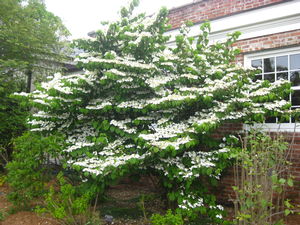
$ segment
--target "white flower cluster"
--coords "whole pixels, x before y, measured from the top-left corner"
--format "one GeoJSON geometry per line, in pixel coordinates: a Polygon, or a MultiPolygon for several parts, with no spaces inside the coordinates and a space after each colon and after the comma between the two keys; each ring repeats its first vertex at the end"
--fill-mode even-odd
{"type": "Polygon", "coordinates": [[[149,143],[153,146],[155,146],[161,149],[165,149],[169,146],[172,146],[173,147],[177,150],[179,149],[180,145],[183,145],[191,141],[192,140],[191,138],[187,136],[188,137],[180,138],[179,138],[174,141],[149,141],[149,143]]]}
{"type": "Polygon", "coordinates": [[[121,166],[126,164],[130,159],[143,160],[146,156],[147,155],[132,154],[130,155],[118,155],[117,157],[113,156],[108,156],[103,159],[96,157],[98,158],[91,158],[75,161],[77,162],[71,161],[68,162],[70,163],[77,166],[84,167],[83,172],[87,172],[91,174],[95,174],[97,176],[101,175],[104,176],[110,173],[112,167],[117,168],[121,166]]]}
{"type": "Polygon", "coordinates": [[[97,110],[105,108],[107,106],[111,106],[112,104],[112,103],[107,101],[106,103],[105,101],[100,104],[98,105],[90,105],[86,107],[86,109],[97,110]]]}
{"type": "MultiPolygon", "coordinates": [[[[56,127],[56,124],[54,122],[48,121],[41,121],[41,122],[34,120],[33,124],[31,125],[39,125],[39,127],[38,128],[34,128],[30,129],[33,133],[34,132],[49,131],[54,130],[52,129],[56,127]]],[[[31,121],[27,122],[30,124],[31,121]]]]}
{"type": "Polygon", "coordinates": [[[179,124],[175,123],[170,124],[166,126],[158,126],[168,121],[167,119],[161,119],[157,121],[157,126],[154,127],[155,131],[155,133],[153,134],[140,134],[139,137],[149,141],[156,141],[160,139],[170,138],[175,137],[179,134],[185,132],[188,126],[188,124],[182,123],[179,124]]]}
{"type": "Polygon", "coordinates": [[[196,195],[190,195],[192,194],[186,195],[182,193],[184,192],[181,192],[183,196],[181,197],[185,198],[181,201],[183,202],[179,204],[178,207],[185,210],[189,210],[203,206],[204,206],[204,202],[203,198],[195,196],[196,195]]]}
{"type": "Polygon", "coordinates": [[[118,65],[127,67],[132,68],[148,70],[157,70],[156,66],[154,64],[150,64],[140,63],[136,61],[132,61],[127,59],[123,60],[111,59],[106,59],[93,57],[89,57],[85,59],[77,59],[78,62],[81,62],[86,64],[91,62],[98,63],[104,63],[114,65],[118,65]]]}
{"type": "MultiPolygon", "coordinates": [[[[161,163],[156,165],[155,169],[162,171],[167,176],[169,173],[168,169],[176,167],[177,172],[171,175],[181,180],[187,180],[196,178],[200,176],[199,169],[208,168],[212,168],[216,167],[216,164],[218,160],[218,154],[227,153],[229,150],[228,148],[223,148],[213,151],[208,152],[196,151],[198,152],[192,151],[185,152],[181,157],[168,158],[164,159],[160,159],[161,163]]],[[[219,174],[213,173],[209,176],[219,179],[219,174]]]]}
{"type": "Polygon", "coordinates": [[[212,153],[213,152],[203,152],[199,151],[201,152],[185,152],[183,156],[189,158],[191,161],[192,166],[190,168],[191,170],[195,168],[208,167],[214,167],[215,165],[216,164],[212,162],[218,159],[214,157],[212,153]]]}
{"type": "Polygon", "coordinates": [[[176,61],[180,59],[177,55],[173,54],[173,53],[170,49],[166,49],[166,50],[157,54],[158,59],[159,58],[163,57],[161,58],[164,58],[164,60],[169,61],[176,61]]]}
{"type": "Polygon", "coordinates": [[[106,72],[112,73],[119,76],[124,77],[128,76],[127,75],[127,74],[123,72],[116,69],[111,69],[106,72]]]}
{"type": "Polygon", "coordinates": [[[133,128],[129,128],[126,124],[130,123],[131,121],[131,119],[127,119],[125,120],[118,121],[114,120],[111,120],[110,123],[112,125],[119,128],[119,129],[123,130],[128,133],[133,134],[131,133],[136,133],[137,131],[137,130],[133,128]]]}
{"type": "Polygon", "coordinates": [[[147,79],[146,82],[151,88],[155,88],[161,85],[163,85],[175,79],[178,79],[178,76],[172,75],[165,75],[163,76],[156,76],[152,78],[147,79]]]}
{"type": "Polygon", "coordinates": [[[72,145],[64,150],[66,152],[71,152],[75,150],[80,149],[84,147],[90,147],[95,145],[95,143],[89,143],[85,142],[87,143],[80,142],[76,142],[76,143],[72,145]]]}
{"type": "Polygon", "coordinates": [[[191,74],[182,74],[181,77],[184,77],[190,79],[194,79],[195,80],[199,79],[199,77],[195,75],[191,74]]]}
{"type": "Polygon", "coordinates": [[[105,147],[102,149],[106,151],[107,150],[113,150],[118,148],[118,147],[123,145],[126,140],[127,139],[121,138],[123,139],[118,139],[112,142],[111,142],[105,147]]]}
{"type": "MultiPolygon", "coordinates": [[[[271,86],[267,88],[260,88],[248,94],[249,97],[252,97],[263,96],[267,95],[272,91],[278,88],[287,83],[288,83],[288,81],[280,79],[281,80],[275,80],[277,81],[273,82],[271,86]]],[[[258,84],[262,84],[260,83],[256,84],[254,84],[253,88],[257,87],[258,84]]],[[[251,86],[249,87],[251,88],[251,86]]]]}

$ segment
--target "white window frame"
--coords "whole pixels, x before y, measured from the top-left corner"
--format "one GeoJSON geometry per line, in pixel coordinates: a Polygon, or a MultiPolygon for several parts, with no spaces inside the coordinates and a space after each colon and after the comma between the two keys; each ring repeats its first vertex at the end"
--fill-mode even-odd
{"type": "MultiPolygon", "coordinates": [[[[296,46],[298,47],[286,48],[269,50],[263,51],[247,54],[244,55],[244,66],[248,68],[251,67],[251,61],[253,60],[266,58],[279,56],[295,54],[300,54],[300,46],[296,46]]],[[[257,128],[265,131],[274,132],[300,132],[300,124],[298,123],[260,123],[249,126],[251,125],[244,124],[244,130],[248,130],[252,128],[257,128]]],[[[293,90],[300,90],[300,86],[295,86],[297,87],[292,87],[293,90]]]]}

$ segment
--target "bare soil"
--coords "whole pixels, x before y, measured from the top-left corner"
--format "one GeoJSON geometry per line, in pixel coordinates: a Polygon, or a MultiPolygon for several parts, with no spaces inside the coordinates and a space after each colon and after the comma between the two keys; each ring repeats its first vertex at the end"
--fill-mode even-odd
{"type": "Polygon", "coordinates": [[[0,187],[0,213],[4,216],[4,220],[0,221],[0,225],[59,225],[59,223],[53,219],[51,218],[47,218],[39,217],[36,213],[28,211],[21,211],[13,214],[9,214],[10,208],[11,210],[12,205],[6,198],[6,196],[9,192],[9,188],[5,185],[0,187]]]}

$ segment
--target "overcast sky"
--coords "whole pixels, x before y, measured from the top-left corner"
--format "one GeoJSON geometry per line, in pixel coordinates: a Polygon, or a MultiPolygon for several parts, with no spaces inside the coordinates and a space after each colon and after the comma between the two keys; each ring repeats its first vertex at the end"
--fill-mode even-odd
{"type": "MultiPolygon", "coordinates": [[[[72,34],[72,38],[86,37],[88,32],[99,29],[101,21],[113,20],[117,18],[119,10],[121,6],[127,5],[128,0],[45,0],[48,11],[50,11],[61,18],[63,22],[72,34]]],[[[153,13],[161,7],[165,6],[170,9],[171,8],[189,3],[194,0],[140,0],[140,5],[138,9],[139,12],[145,12],[149,14],[153,13]]]]}

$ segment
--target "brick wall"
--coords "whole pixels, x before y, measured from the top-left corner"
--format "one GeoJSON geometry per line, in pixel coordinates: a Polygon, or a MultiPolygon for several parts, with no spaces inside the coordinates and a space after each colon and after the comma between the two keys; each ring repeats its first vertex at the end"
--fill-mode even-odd
{"type": "Polygon", "coordinates": [[[300,30],[293,30],[293,31],[278,33],[273,34],[254,38],[246,39],[239,41],[234,44],[234,46],[240,49],[241,49],[242,54],[240,54],[237,58],[237,62],[244,63],[244,54],[254,52],[265,50],[269,50],[279,48],[290,47],[298,45],[300,45],[300,30]]]}
{"type": "Polygon", "coordinates": [[[282,2],[286,2],[290,0],[198,0],[193,3],[180,7],[170,10],[169,15],[170,23],[173,29],[180,27],[181,23],[187,21],[191,21],[195,23],[201,22],[205,20],[210,20],[234,14],[241,12],[274,4],[282,2]]]}

